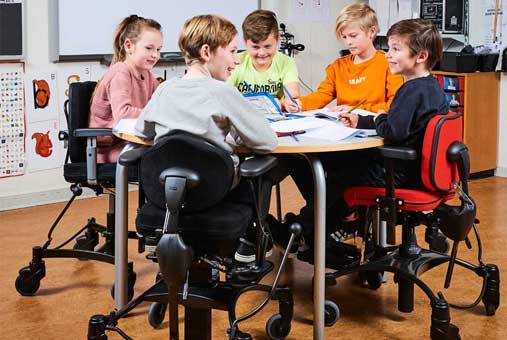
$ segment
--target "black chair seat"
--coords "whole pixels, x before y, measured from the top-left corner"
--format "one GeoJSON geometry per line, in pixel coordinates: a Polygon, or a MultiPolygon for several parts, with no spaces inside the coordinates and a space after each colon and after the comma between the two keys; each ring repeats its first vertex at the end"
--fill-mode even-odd
{"type": "MultiPolygon", "coordinates": [[[[72,183],[87,183],[87,166],[86,162],[79,162],[77,163],[68,163],[64,165],[64,177],[67,182],[72,183]]],[[[115,186],[116,163],[107,163],[103,164],[97,164],[97,179],[101,186],[111,188],[115,186]]],[[[131,182],[138,182],[138,171],[137,167],[129,167],[128,172],[128,180],[131,182]]]]}
{"type": "MultiPolygon", "coordinates": [[[[180,213],[178,230],[183,236],[185,240],[198,239],[203,239],[208,241],[225,240],[236,240],[243,235],[252,219],[252,210],[249,206],[242,204],[228,202],[224,201],[211,208],[198,212],[193,212],[190,214],[180,213]]],[[[139,209],[136,219],[136,227],[139,234],[150,237],[155,235],[155,229],[162,229],[164,222],[166,211],[149,202],[139,209]]]]}

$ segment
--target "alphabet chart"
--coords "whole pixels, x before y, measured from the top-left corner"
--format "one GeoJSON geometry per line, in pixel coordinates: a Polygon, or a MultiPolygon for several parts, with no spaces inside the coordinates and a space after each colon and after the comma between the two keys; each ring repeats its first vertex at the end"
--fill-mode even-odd
{"type": "Polygon", "coordinates": [[[0,66],[0,178],[21,175],[25,173],[25,146],[24,142],[25,136],[24,105],[24,98],[23,94],[24,82],[24,64],[20,63],[2,63],[0,66]]]}

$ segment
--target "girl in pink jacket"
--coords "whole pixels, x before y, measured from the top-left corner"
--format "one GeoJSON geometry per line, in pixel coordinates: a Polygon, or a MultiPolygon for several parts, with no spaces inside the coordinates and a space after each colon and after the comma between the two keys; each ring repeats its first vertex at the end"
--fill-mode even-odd
{"type": "MultiPolygon", "coordinates": [[[[131,15],[123,20],[117,28],[113,44],[114,53],[111,66],[107,72],[97,85],[92,101],[90,110],[89,127],[98,128],[111,128],[120,120],[126,118],[137,118],[157,87],[158,82],[152,74],[151,70],[160,58],[160,50],[162,46],[162,36],[160,24],[154,20],[140,17],[136,15],[131,15]]],[[[114,137],[99,137],[97,143],[97,163],[116,162],[125,143],[114,137]]]]}

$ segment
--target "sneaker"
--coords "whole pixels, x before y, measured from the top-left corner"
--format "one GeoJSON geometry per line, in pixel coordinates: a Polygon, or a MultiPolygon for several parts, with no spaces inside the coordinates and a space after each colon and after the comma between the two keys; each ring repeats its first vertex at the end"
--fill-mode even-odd
{"type": "MultiPolygon", "coordinates": [[[[274,237],[276,236],[275,241],[280,245],[281,249],[282,255],[285,254],[291,235],[289,231],[289,226],[293,223],[297,222],[297,216],[292,213],[287,213],[283,223],[278,222],[275,218],[271,216],[270,223],[275,223],[276,227],[276,232],[273,231],[274,237]]],[[[302,243],[302,237],[295,239],[292,244],[289,250],[288,258],[292,258],[296,257],[299,248],[302,243]]]]}
{"type": "MultiPolygon", "coordinates": [[[[326,268],[337,270],[340,270],[344,268],[353,264],[358,264],[360,260],[360,251],[354,246],[349,244],[338,242],[334,240],[328,240],[326,243],[325,260],[325,264],[326,268]]],[[[314,264],[314,248],[310,248],[305,251],[299,252],[297,258],[302,261],[314,264]]]]}
{"type": "MultiPolygon", "coordinates": [[[[239,245],[235,254],[234,257],[235,260],[242,263],[250,263],[255,261],[255,244],[249,241],[244,238],[240,238],[239,245]]],[[[266,253],[266,257],[272,256],[272,251],[273,245],[272,241],[269,238],[266,253]]]]}

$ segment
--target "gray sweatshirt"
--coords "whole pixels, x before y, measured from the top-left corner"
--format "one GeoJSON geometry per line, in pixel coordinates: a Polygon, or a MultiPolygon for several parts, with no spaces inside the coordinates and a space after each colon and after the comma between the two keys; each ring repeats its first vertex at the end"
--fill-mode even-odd
{"type": "Polygon", "coordinates": [[[235,88],[224,82],[209,78],[196,78],[192,79],[172,78],[159,85],[139,117],[135,129],[138,136],[147,139],[154,139],[155,143],[172,130],[182,130],[204,138],[214,143],[230,153],[236,167],[239,161],[238,157],[234,155],[232,146],[226,142],[226,137],[229,132],[241,139],[243,145],[258,153],[268,153],[276,147],[278,142],[276,134],[271,128],[266,118],[249,103],[243,97],[235,88]]]}

